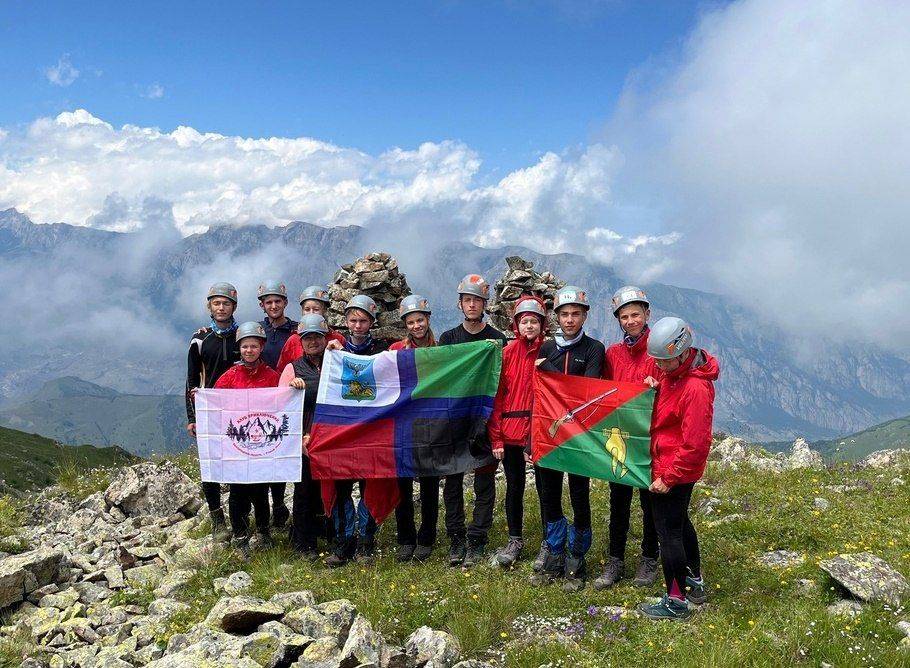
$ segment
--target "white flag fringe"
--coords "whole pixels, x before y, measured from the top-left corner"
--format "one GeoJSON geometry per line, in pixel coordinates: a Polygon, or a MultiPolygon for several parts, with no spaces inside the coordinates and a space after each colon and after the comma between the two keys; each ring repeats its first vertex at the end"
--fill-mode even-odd
{"type": "Polygon", "coordinates": [[[302,409],[304,392],[287,387],[260,389],[200,389],[195,396],[197,439],[201,478],[205,482],[233,483],[297,482],[301,480],[302,462],[302,409]]]}

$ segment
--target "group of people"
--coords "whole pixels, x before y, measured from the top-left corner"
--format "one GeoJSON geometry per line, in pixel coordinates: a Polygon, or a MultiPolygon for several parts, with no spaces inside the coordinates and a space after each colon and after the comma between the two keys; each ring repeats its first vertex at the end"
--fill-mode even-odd
{"type": "MultiPolygon", "coordinates": [[[[687,513],[694,484],[703,474],[711,441],[714,387],[720,368],[712,355],[693,346],[692,331],[681,318],[665,317],[650,327],[650,303],[644,290],[628,285],[615,292],[610,308],[623,332],[623,340],[608,347],[584,333],[590,306],[586,291],[571,285],[557,292],[553,308],[558,329],[554,337],[547,337],[548,308],[541,298],[529,294],[517,299],[512,316],[512,340],[484,321],[490,286],[479,274],[469,274],[458,284],[457,295],[463,322],[436,337],[432,328],[429,300],[415,294],[402,299],[399,312],[408,334],[394,343],[371,336],[379,308],[368,295],[355,295],[344,307],[346,334],[329,328],[325,317],[331,302],[324,286],[310,286],[300,294],[301,320],[297,323],[286,316],[287,290],[283,283],[269,280],[258,287],[258,300],[266,317],[260,322],[236,323],[237,290],[229,283],[215,283],[206,297],[211,324],[192,335],[188,358],[187,393],[188,432],[195,437],[194,395],[198,388],[253,388],[289,386],[305,392],[303,404],[304,448],[301,481],[295,484],[291,511],[285,504],[285,483],[230,484],[228,504],[231,532],[227,528],[218,482],[202,483],[216,539],[232,542],[247,557],[252,536],[262,547],[271,545],[270,528],[288,525],[291,545],[306,558],[318,559],[317,542],[322,537],[332,544],[326,564],[333,568],[354,560],[368,563],[374,555],[377,524],[362,501],[367,480],[335,480],[335,501],[329,518],[323,514],[320,483],[312,479],[306,451],[324,353],[336,349],[366,356],[389,350],[453,344],[492,339],[504,342],[500,383],[487,429],[489,448],[474,457],[472,518],[466,521],[463,474],[419,477],[419,527],[412,478],[399,478],[400,504],[395,508],[399,562],[429,559],[437,538],[440,482],[442,486],[450,566],[472,567],[484,558],[494,514],[497,468],[501,462],[505,473],[505,510],[509,540],[495,555],[495,562],[507,568],[523,557],[523,529],[526,468],[530,463],[530,429],[534,373],[541,371],[647,384],[656,389],[651,428],[652,482],[649,489],[638,490],[643,519],[641,553],[632,584],[646,587],[656,582],[660,559],[667,593],[658,603],[641,605],[642,613],[656,619],[684,619],[706,599],[697,536],[687,513]],[[360,485],[361,503],[353,504],[353,486],[360,485]],[[250,508],[255,514],[255,535],[250,531],[250,508]]],[[[535,583],[561,582],[567,591],[581,591],[588,577],[586,557],[593,540],[589,477],[533,466],[543,538],[533,564],[535,583]],[[567,479],[572,516],[570,523],[563,510],[563,479],[567,479]]],[[[634,487],[610,482],[609,547],[605,570],[593,581],[596,589],[610,588],[625,576],[625,555],[634,487]]]]}

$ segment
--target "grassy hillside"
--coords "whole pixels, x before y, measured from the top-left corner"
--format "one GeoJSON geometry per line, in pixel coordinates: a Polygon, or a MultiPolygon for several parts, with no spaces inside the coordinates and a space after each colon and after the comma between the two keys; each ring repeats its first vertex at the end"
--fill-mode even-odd
{"type": "Polygon", "coordinates": [[[136,458],[119,447],[97,448],[88,445],[72,446],[62,446],[52,440],[36,434],[30,434],[0,426],[0,476],[9,487],[20,490],[37,489],[51,484],[57,481],[61,471],[77,471],[101,467],[115,466],[133,462],[136,458]]]}
{"type": "Polygon", "coordinates": [[[826,456],[838,460],[858,460],[877,450],[901,448],[910,448],[910,416],[898,418],[842,438],[816,442],[812,445],[826,456]]]}
{"type": "Polygon", "coordinates": [[[69,445],[89,443],[99,446],[119,446],[143,458],[158,453],[178,452],[186,447],[184,398],[179,396],[134,395],[124,394],[71,376],[47,382],[39,392],[27,400],[0,411],[0,424],[20,430],[37,433],[69,445]]]}
{"type": "MultiPolygon", "coordinates": [[[[824,662],[837,666],[910,665],[910,655],[897,647],[902,635],[894,624],[907,616],[906,609],[867,604],[855,618],[833,616],[825,609],[843,594],[818,566],[818,561],[842,552],[871,551],[910,577],[910,550],[904,537],[910,534],[910,512],[906,484],[891,483],[897,477],[910,482],[910,467],[855,472],[845,465],[826,470],[771,473],[748,470],[722,471],[712,461],[705,480],[696,487],[692,514],[701,542],[704,574],[712,597],[688,623],[654,622],[612,609],[629,610],[646,597],[660,594],[660,584],[643,590],[632,587],[627,579],[614,589],[567,594],[556,585],[532,587],[529,559],[506,571],[486,565],[470,570],[448,568],[444,559],[447,546],[441,526],[436,552],[426,564],[396,564],[394,517],[380,530],[381,557],[374,566],[353,564],[334,570],[296,558],[282,534],[276,547],[243,564],[232,551],[201,554],[195,578],[178,595],[191,606],[171,619],[161,641],[203,619],[218,597],[211,581],[242,569],[253,575],[253,595],[267,598],[276,592],[311,589],[320,601],[347,597],[388,637],[399,642],[424,623],[451,632],[459,639],[466,655],[511,668],[626,666],[817,666],[824,662]],[[782,549],[798,552],[805,560],[790,568],[771,568],[758,561],[765,552],[782,549]],[[814,498],[823,497],[831,504],[825,511],[814,507],[814,498]],[[852,485],[851,494],[842,494],[837,486],[852,485]]],[[[609,512],[609,490],[605,482],[591,482],[595,540],[589,558],[594,571],[603,567],[609,512]]],[[[528,557],[535,552],[542,534],[533,484],[527,490],[525,520],[528,557]]],[[[634,572],[641,533],[640,511],[636,501],[627,554],[627,575],[634,572]]],[[[506,539],[500,486],[492,544],[501,545],[506,539]]],[[[190,456],[182,460],[186,471],[198,472],[190,456]]]]}

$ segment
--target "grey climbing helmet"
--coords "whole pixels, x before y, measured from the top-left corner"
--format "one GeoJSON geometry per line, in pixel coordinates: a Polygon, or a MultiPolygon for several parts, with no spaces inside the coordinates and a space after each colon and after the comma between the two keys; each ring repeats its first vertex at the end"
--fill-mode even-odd
{"type": "Polygon", "coordinates": [[[329,329],[325,319],[322,315],[311,313],[302,317],[297,329],[297,333],[301,336],[314,333],[322,334],[324,336],[328,334],[329,329]]]}
{"type": "Polygon", "coordinates": [[[258,285],[258,298],[261,300],[268,296],[278,296],[287,299],[287,290],[285,284],[279,281],[271,280],[258,285]]]}
{"type": "Polygon", "coordinates": [[[557,311],[563,306],[572,304],[581,306],[589,311],[590,305],[586,291],[576,286],[569,285],[562,288],[557,292],[554,301],[554,310],[557,311]]]}
{"type": "Polygon", "coordinates": [[[629,285],[619,288],[613,295],[611,305],[614,316],[616,316],[621,308],[627,304],[636,303],[642,303],[645,308],[649,308],[650,303],[645,292],[636,286],[629,285]]]}
{"type": "Polygon", "coordinates": [[[412,294],[402,299],[399,308],[399,314],[402,321],[409,313],[423,313],[429,316],[432,313],[428,300],[420,295],[412,294]]]}
{"type": "Polygon", "coordinates": [[[367,295],[359,294],[350,299],[345,306],[344,311],[345,315],[351,309],[356,308],[365,311],[374,322],[377,318],[378,308],[376,302],[367,295]]]}
{"type": "Polygon", "coordinates": [[[516,304],[513,314],[513,318],[517,318],[523,314],[529,313],[537,315],[543,319],[546,319],[546,313],[545,309],[537,299],[528,297],[526,297],[519,300],[516,304]]]}
{"type": "Polygon", "coordinates": [[[266,333],[261,323],[253,321],[248,321],[239,325],[236,331],[236,341],[238,342],[245,338],[252,337],[259,338],[263,340],[267,339],[266,333]]]}
{"type": "Polygon", "coordinates": [[[676,358],[691,348],[693,340],[692,332],[689,326],[680,318],[671,316],[662,318],[651,327],[647,344],[648,354],[653,358],[666,360],[676,358]]]}
{"type": "Polygon", "coordinates": [[[324,286],[313,285],[305,288],[301,293],[299,299],[301,307],[305,301],[312,300],[320,301],[328,307],[331,303],[328,291],[324,286]]]}
{"type": "Polygon", "coordinates": [[[232,284],[225,282],[219,282],[212,285],[209,289],[207,297],[207,301],[217,297],[224,297],[232,301],[236,306],[237,302],[237,290],[232,284]]]}
{"type": "Polygon", "coordinates": [[[486,301],[489,297],[490,287],[486,280],[480,274],[468,274],[459,282],[457,291],[459,296],[466,295],[472,295],[480,298],[486,301]]]}

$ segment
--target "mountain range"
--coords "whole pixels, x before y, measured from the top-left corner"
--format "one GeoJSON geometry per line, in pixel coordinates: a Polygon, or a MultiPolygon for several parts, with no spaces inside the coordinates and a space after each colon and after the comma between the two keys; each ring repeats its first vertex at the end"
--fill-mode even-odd
{"type": "MultiPolygon", "coordinates": [[[[0,407],[5,410],[40,391],[43,382],[70,375],[125,394],[146,395],[179,395],[184,384],[186,344],[194,328],[206,324],[203,317],[204,286],[217,280],[234,280],[241,289],[241,308],[250,316],[262,317],[250,293],[261,279],[279,276],[294,294],[308,284],[329,282],[339,266],[371,250],[386,250],[396,255],[412,289],[428,297],[433,305],[433,326],[437,332],[458,322],[454,287],[464,274],[477,271],[493,282],[506,270],[504,258],[516,254],[534,262],[537,270],[549,270],[569,283],[585,286],[594,304],[587,327],[588,333],[609,343],[619,339],[619,329],[605,306],[614,290],[627,282],[611,268],[572,254],[543,255],[520,247],[484,248],[462,241],[438,242],[403,231],[398,237],[379,239],[371,229],[353,226],[328,228],[300,222],[272,228],[263,225],[221,226],[183,238],[171,230],[120,233],[63,224],[35,224],[15,209],[0,212],[0,260],[24,274],[40,266],[89,282],[103,268],[104,283],[121,314],[139,299],[157,325],[175,333],[166,347],[139,342],[137,350],[95,346],[72,336],[43,342],[39,351],[25,345],[16,355],[4,354],[0,360],[0,407]],[[188,307],[187,288],[194,290],[188,307]]],[[[644,284],[651,300],[653,316],[680,315],[694,327],[698,344],[718,357],[722,370],[717,389],[715,427],[754,440],[785,440],[801,435],[814,440],[834,437],[910,413],[910,361],[873,347],[844,346],[832,341],[797,341],[754,311],[721,295],[659,283],[644,284]]],[[[90,314],[83,314],[98,328],[111,327],[111,336],[140,335],[142,327],[131,323],[117,332],[117,321],[100,323],[90,314]]],[[[39,304],[32,304],[31,323],[19,313],[6,313],[28,327],[46,326],[39,304]]],[[[288,314],[297,316],[294,298],[288,314]]]]}

